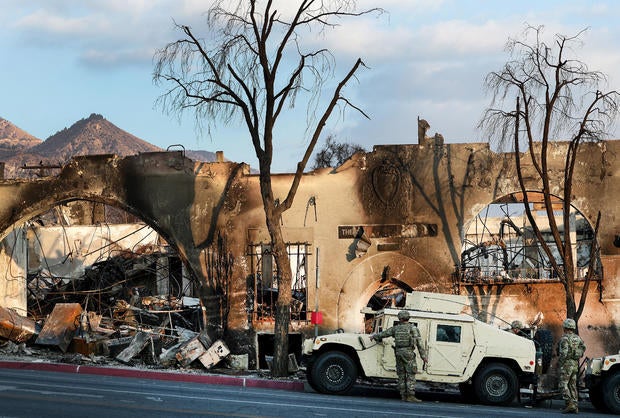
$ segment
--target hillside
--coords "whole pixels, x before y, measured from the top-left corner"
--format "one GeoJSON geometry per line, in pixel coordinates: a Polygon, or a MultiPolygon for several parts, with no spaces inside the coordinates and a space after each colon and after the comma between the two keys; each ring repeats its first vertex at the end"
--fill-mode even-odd
{"type": "Polygon", "coordinates": [[[60,161],[65,161],[74,156],[105,154],[116,154],[120,156],[134,155],[143,152],[161,151],[162,149],[122,130],[98,114],[91,114],[88,118],[78,121],[69,128],[64,129],[49,137],[43,142],[32,148],[27,152],[34,155],[43,156],[60,161]]]}
{"type": "Polygon", "coordinates": [[[25,131],[19,128],[7,120],[0,118],[0,156],[9,156],[15,153],[22,152],[41,143],[42,141],[25,131]]]}
{"type": "MultiPolygon", "coordinates": [[[[32,178],[41,174],[41,170],[23,170],[22,166],[52,166],[61,165],[74,156],[106,154],[115,154],[123,157],[146,152],[164,151],[162,149],[122,130],[98,114],[92,114],[87,118],[80,120],[68,128],[63,129],[43,141],[36,138],[7,121],[0,118],[0,159],[5,162],[5,178],[32,178]]],[[[186,156],[197,161],[215,161],[215,153],[204,151],[186,151],[186,156]]],[[[44,175],[56,173],[55,169],[43,170],[44,175]]]]}

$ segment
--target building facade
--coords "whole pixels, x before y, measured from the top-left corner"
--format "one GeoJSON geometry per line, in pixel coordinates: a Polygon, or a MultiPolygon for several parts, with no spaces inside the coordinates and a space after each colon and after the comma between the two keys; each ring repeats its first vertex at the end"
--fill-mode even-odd
{"type": "MultiPolygon", "coordinates": [[[[484,143],[444,144],[439,135],[411,145],[378,145],[370,152],[356,154],[339,167],[320,169],[304,174],[292,208],[284,213],[281,224],[294,274],[290,345],[295,352],[305,336],[339,330],[364,332],[366,324],[362,308],[389,303],[398,307],[401,292],[416,290],[469,295],[473,309],[501,328],[510,320],[536,321],[559,336],[566,309],[562,285],[550,274],[545,274],[544,260],[533,263],[535,249],[527,238],[527,227],[501,222],[501,212],[478,226],[484,209],[494,204],[519,204],[521,192],[516,176],[514,154],[494,152],[484,143]],[[491,255],[493,262],[470,263],[473,253],[478,258],[491,255]],[[499,228],[500,224],[519,233],[509,239],[499,228]],[[513,249],[514,257],[501,259],[507,245],[513,249]]],[[[266,228],[257,175],[251,174],[248,165],[229,162],[201,163],[185,158],[182,152],[173,151],[119,158],[112,155],[74,158],[57,176],[31,181],[3,180],[0,184],[0,229],[6,238],[16,226],[60,203],[84,199],[116,206],[134,214],[160,234],[178,253],[198,285],[195,293],[204,301],[206,321],[225,336],[232,352],[250,354],[250,364],[258,367],[272,350],[273,310],[277,294],[277,269],[270,254],[269,235],[266,228]]],[[[620,314],[620,213],[613,197],[620,193],[620,140],[582,146],[574,183],[575,225],[569,225],[577,241],[594,239],[591,232],[600,211],[600,225],[596,239],[599,250],[595,279],[591,282],[580,331],[588,346],[588,357],[619,350],[617,318],[620,314]]],[[[548,168],[556,196],[562,196],[563,156],[567,143],[553,143],[555,158],[548,168]]],[[[273,174],[274,196],[285,199],[293,174],[273,174]]],[[[528,188],[533,194],[541,189],[525,154],[523,168],[528,188]]],[[[6,296],[18,283],[5,279],[4,308],[23,308],[24,301],[6,296]]],[[[0,258],[7,259],[9,251],[5,246],[0,258]]],[[[578,293],[582,291],[584,281],[577,281],[578,293]]]]}

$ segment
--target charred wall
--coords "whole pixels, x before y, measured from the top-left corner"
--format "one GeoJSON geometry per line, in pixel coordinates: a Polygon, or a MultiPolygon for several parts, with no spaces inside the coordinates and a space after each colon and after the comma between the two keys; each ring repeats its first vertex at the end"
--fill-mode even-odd
{"type": "MultiPolygon", "coordinates": [[[[485,144],[449,144],[426,142],[419,145],[379,145],[372,152],[357,154],[338,168],[317,170],[304,175],[292,208],[283,214],[282,227],[286,242],[309,246],[304,258],[305,309],[322,311],[321,333],[341,329],[358,332],[365,328],[361,310],[386,282],[396,282],[407,289],[468,294],[475,305],[504,317],[529,318],[541,311],[550,327],[556,327],[565,312],[559,284],[461,285],[453,278],[461,257],[464,230],[481,209],[499,198],[519,191],[512,154],[496,154],[485,144]]],[[[260,271],[255,251],[269,245],[257,176],[250,174],[247,165],[232,163],[197,163],[186,158],[179,152],[161,152],[123,158],[104,156],[74,158],[57,176],[31,181],[3,180],[0,184],[0,227],[5,237],[13,227],[63,201],[82,199],[106,203],[128,210],[158,231],[177,249],[190,272],[201,284],[200,292],[210,323],[230,335],[234,349],[256,357],[256,333],[273,331],[273,321],[257,301],[257,283],[260,271]]],[[[620,250],[613,242],[620,233],[615,197],[620,191],[618,155],[620,140],[584,146],[575,178],[574,203],[592,224],[601,211],[599,238],[604,275],[600,284],[593,284],[582,324],[592,347],[611,349],[618,345],[614,317],[618,317],[620,250]]],[[[563,153],[559,143],[550,170],[556,196],[561,196],[563,153]]],[[[281,200],[286,197],[293,174],[273,175],[274,194],[281,200]]],[[[291,321],[291,332],[309,334],[315,330],[308,314],[291,321]]],[[[530,190],[540,190],[530,165],[525,159],[526,177],[530,190]]]]}

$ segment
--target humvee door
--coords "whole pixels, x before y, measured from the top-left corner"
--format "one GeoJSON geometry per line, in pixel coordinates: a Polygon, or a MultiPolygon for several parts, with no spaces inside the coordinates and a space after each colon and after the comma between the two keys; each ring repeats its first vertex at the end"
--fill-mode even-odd
{"type": "MultiPolygon", "coordinates": [[[[383,346],[381,364],[382,368],[388,371],[395,373],[396,369],[394,347],[394,338],[389,337],[382,340],[382,344],[383,346]]],[[[414,319],[410,320],[420,331],[423,343],[424,344],[426,340],[426,330],[427,326],[426,321],[420,321],[418,317],[414,319]]],[[[419,370],[421,370],[423,363],[416,348],[416,362],[419,370]]],[[[386,327],[388,328],[393,325],[393,323],[386,327]]]]}
{"type": "Polygon", "coordinates": [[[431,321],[428,342],[428,363],[426,373],[433,375],[451,375],[458,376],[462,375],[468,364],[474,345],[474,341],[472,327],[471,323],[459,323],[451,322],[431,321]]]}

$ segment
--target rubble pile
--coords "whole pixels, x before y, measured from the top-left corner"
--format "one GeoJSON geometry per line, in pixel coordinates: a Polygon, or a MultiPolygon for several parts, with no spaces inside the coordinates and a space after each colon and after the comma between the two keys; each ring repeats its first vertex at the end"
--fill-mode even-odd
{"type": "MultiPolygon", "coordinates": [[[[175,299],[149,296],[142,298],[132,297],[131,301],[117,300],[111,311],[111,315],[107,316],[83,309],[79,303],[56,303],[51,313],[43,319],[36,320],[21,316],[12,310],[0,307],[0,350],[5,358],[11,356],[18,357],[40,355],[49,360],[64,362],[118,363],[130,366],[146,366],[156,368],[192,368],[211,369],[230,355],[230,351],[222,339],[216,339],[216,332],[198,331],[186,327],[194,325],[186,317],[201,312],[199,301],[193,298],[175,299]]],[[[234,364],[240,364],[237,358],[234,364]]]]}

